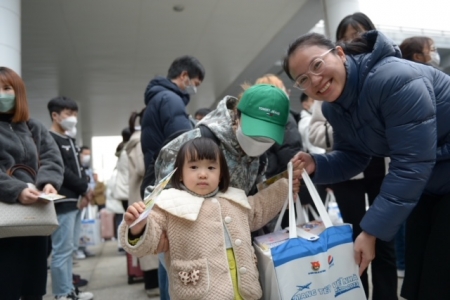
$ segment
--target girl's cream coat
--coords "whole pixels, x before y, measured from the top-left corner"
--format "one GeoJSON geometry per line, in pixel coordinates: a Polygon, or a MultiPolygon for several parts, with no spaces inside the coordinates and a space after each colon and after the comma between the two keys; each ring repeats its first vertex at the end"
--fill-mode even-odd
{"type": "Polygon", "coordinates": [[[245,299],[259,299],[262,295],[250,233],[262,227],[273,218],[280,211],[288,193],[287,179],[282,179],[260,192],[254,196],[247,197],[242,189],[229,188],[226,193],[218,193],[215,197],[207,199],[196,197],[184,191],[173,189],[166,190],[161,193],[156,204],[147,220],[147,227],[139,242],[134,247],[128,243],[128,226],[123,222],[120,228],[120,236],[122,244],[126,251],[139,257],[152,253],[156,250],[162,232],[166,230],[171,248],[166,255],[170,285],[170,294],[172,300],[183,299],[234,299],[234,295],[226,252],[224,227],[228,231],[233,248],[237,266],[238,282],[240,294],[245,299]]]}

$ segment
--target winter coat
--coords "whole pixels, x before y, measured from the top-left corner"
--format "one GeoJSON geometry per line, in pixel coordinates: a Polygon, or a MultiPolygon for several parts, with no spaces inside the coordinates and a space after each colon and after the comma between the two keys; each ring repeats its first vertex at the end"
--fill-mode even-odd
{"type": "Polygon", "coordinates": [[[104,183],[99,181],[97,181],[95,186],[94,189],[94,193],[91,204],[96,205],[105,205],[106,203],[106,187],[104,183]]]}
{"type": "Polygon", "coordinates": [[[142,152],[144,153],[145,167],[148,168],[154,165],[154,159],[160,150],[165,139],[177,131],[192,129],[192,125],[186,112],[186,107],[190,100],[190,95],[179,89],[177,85],[167,78],[158,76],[149,83],[145,92],[145,103],[146,107],[141,124],[142,128],[142,152]]]}
{"type": "Polygon", "coordinates": [[[64,177],[62,185],[58,192],[60,194],[65,196],[66,198],[54,201],[57,214],[62,214],[71,211],[78,210],[77,205],[80,197],[84,196],[87,193],[89,186],[88,187],[89,179],[79,161],[80,148],[76,144],[75,140],[65,135],[60,134],[50,130],[50,134],[55,141],[60,151],[60,154],[63,160],[64,166],[64,177]]]}
{"type": "Polygon", "coordinates": [[[243,190],[232,188],[211,198],[202,198],[194,196],[185,191],[173,189],[164,190],[157,199],[156,203],[147,220],[147,225],[145,231],[135,246],[130,245],[128,239],[128,227],[124,222],[120,227],[120,239],[125,250],[133,255],[140,256],[155,252],[162,232],[167,232],[170,247],[165,257],[168,272],[170,297],[174,300],[183,299],[235,299],[227,257],[224,237],[226,228],[230,238],[235,256],[239,291],[240,295],[245,299],[260,299],[262,295],[256,263],[256,258],[252,244],[250,232],[261,228],[280,211],[288,193],[287,179],[282,179],[253,196],[247,197],[243,190]],[[192,281],[184,285],[190,275],[192,281]]]}
{"type": "Polygon", "coordinates": [[[288,162],[299,152],[302,150],[302,138],[299,133],[297,127],[297,122],[294,116],[294,112],[291,111],[289,115],[288,122],[286,125],[284,135],[284,141],[281,146],[275,143],[270,149],[266,152],[268,157],[268,165],[266,173],[266,177],[269,178],[277,174],[286,170],[288,162]]]}
{"type": "MultiPolygon", "coordinates": [[[[300,132],[302,139],[304,147],[304,151],[311,153],[325,153],[324,147],[318,146],[311,142],[310,139],[310,128],[312,127],[312,123],[311,121],[313,117],[314,112],[312,113],[304,109],[301,112],[301,119],[299,123],[298,124],[298,131],[300,132]]],[[[314,101],[317,102],[319,101],[314,101]]]]}
{"type": "MultiPolygon", "coordinates": [[[[145,172],[144,159],[143,154],[141,148],[141,143],[140,139],[141,135],[141,130],[136,130],[132,135],[129,141],[126,146],[126,151],[128,158],[129,182],[129,189],[128,204],[131,205],[136,202],[142,201],[140,194],[140,186],[142,182],[145,172]]],[[[140,267],[143,271],[147,271],[152,270],[158,268],[159,262],[157,255],[150,254],[143,257],[139,258],[139,263],[140,267]]]]}
{"type": "Polygon", "coordinates": [[[118,160],[116,166],[116,171],[117,171],[114,184],[112,188],[112,194],[111,194],[113,198],[122,201],[127,201],[129,196],[129,179],[128,158],[127,154],[125,150],[128,144],[125,144],[122,150],[118,154],[118,160]]]}
{"type": "MultiPolygon", "coordinates": [[[[226,159],[230,174],[230,185],[244,190],[247,195],[255,184],[265,179],[265,168],[260,169],[260,161],[259,157],[250,157],[245,154],[238,143],[235,132],[235,115],[234,110],[239,100],[231,96],[227,96],[220,101],[216,109],[203,118],[197,125],[198,126],[202,124],[208,127],[220,141],[220,147],[226,159]]],[[[196,128],[181,135],[163,147],[155,163],[155,170],[157,182],[159,181],[171,172],[179,149],[185,142],[201,136],[200,129],[196,128]]]]}
{"type": "Polygon", "coordinates": [[[6,114],[0,114],[0,201],[8,203],[16,203],[22,191],[28,187],[27,183],[32,183],[41,191],[46,184],[51,184],[58,190],[62,184],[63,178],[63,162],[57,146],[46,128],[38,121],[31,119],[28,122],[12,123],[12,115],[6,114]],[[12,167],[19,164],[26,165],[37,171],[36,179],[26,172],[17,170],[12,176],[7,175],[7,171],[12,167]]]}
{"type": "Polygon", "coordinates": [[[444,195],[450,193],[450,123],[448,119],[450,112],[450,77],[442,72],[432,67],[401,59],[401,53],[397,46],[380,32],[371,31],[363,35],[372,46],[372,52],[358,55],[347,55],[346,67],[347,79],[343,92],[337,100],[331,103],[323,103],[322,112],[334,129],[334,151],[325,155],[313,155],[316,162],[316,170],[313,179],[318,183],[327,183],[346,180],[365,169],[371,156],[381,157],[386,156],[391,158],[389,172],[383,182],[380,193],[360,224],[363,230],[385,241],[390,241],[416,204],[423,192],[435,195],[444,195]]]}

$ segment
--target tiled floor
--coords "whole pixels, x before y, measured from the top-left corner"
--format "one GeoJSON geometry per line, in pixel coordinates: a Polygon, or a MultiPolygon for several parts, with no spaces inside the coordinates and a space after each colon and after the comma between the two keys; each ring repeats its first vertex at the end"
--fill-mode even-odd
{"type": "MultiPolygon", "coordinates": [[[[137,300],[159,300],[159,298],[148,298],[145,293],[143,283],[138,283],[130,285],[127,283],[126,262],[125,254],[117,252],[117,241],[108,241],[95,248],[88,249],[97,255],[83,260],[79,260],[74,267],[73,272],[82,276],[82,278],[89,280],[88,286],[82,288],[82,290],[93,292],[96,300],[126,300],[130,299],[137,300]]],[[[44,298],[44,300],[54,299],[51,293],[51,277],[49,271],[48,279],[47,294],[44,298]]],[[[399,278],[399,291],[403,280],[399,278]]],[[[404,299],[399,297],[399,300],[404,299]]]]}

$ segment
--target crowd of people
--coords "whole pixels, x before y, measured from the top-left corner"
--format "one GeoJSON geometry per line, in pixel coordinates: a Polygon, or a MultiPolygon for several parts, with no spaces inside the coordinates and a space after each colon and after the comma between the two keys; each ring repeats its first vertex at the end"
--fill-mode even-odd
{"type": "Polygon", "coordinates": [[[108,201],[119,201],[115,219],[120,249],[139,257],[139,264],[144,274],[144,288],[149,297],[158,296],[162,299],[259,299],[262,295],[252,244],[252,236],[273,230],[272,221],[280,211],[288,193],[288,181],[283,179],[258,192],[256,184],[285,170],[288,163],[293,162],[293,189],[304,204],[311,204],[307,188],[300,188],[303,168],[310,174],[322,198],[328,193],[334,193],[344,221],[353,225],[354,251],[365,293],[369,296],[367,268],[372,262],[372,300],[397,299],[397,277],[404,277],[401,295],[407,299],[450,299],[446,284],[449,280],[448,243],[441,242],[450,232],[446,221],[450,207],[450,178],[444,175],[450,171],[450,123],[444,119],[450,108],[450,77],[439,70],[439,56],[432,38],[411,36],[398,46],[377,29],[365,14],[355,13],[343,19],[336,30],[336,43],[318,33],[309,33],[298,38],[289,45],[283,66],[285,73],[303,93],[300,100],[303,110],[297,113],[291,109],[288,91],[280,78],[266,73],[252,84],[244,83],[241,95],[224,97],[214,109],[202,108],[190,117],[185,109],[205,78],[205,71],[199,60],[191,56],[183,56],[173,60],[166,77],[159,76],[150,81],[144,93],[144,109],[131,113],[128,126],[122,131],[123,140],[116,149],[117,163],[113,178],[105,186],[91,169],[91,149],[76,145],[77,103],[68,97],[55,97],[47,105],[52,124],[48,129],[38,121],[30,118],[24,81],[13,70],[0,66],[0,201],[17,205],[34,205],[42,194],[60,194],[65,198],[53,201],[59,226],[50,236],[32,236],[0,238],[0,266],[9,272],[0,272],[0,295],[7,300],[40,300],[46,293],[47,259],[51,252],[52,292],[56,300],[93,300],[93,293],[78,290],[86,281],[73,272],[73,259],[92,255],[79,245],[82,213],[89,204],[108,209],[108,201]],[[149,216],[133,227],[129,227],[146,208],[143,200],[159,181],[175,170],[169,185],[160,195],[149,216]],[[32,169],[34,173],[8,171],[19,164],[32,169]]]}

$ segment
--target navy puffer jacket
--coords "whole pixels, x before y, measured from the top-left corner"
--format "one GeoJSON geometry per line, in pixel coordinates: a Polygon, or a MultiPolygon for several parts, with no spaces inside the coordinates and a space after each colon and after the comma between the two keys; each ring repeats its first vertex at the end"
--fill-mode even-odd
{"type": "Polygon", "coordinates": [[[179,87],[167,78],[158,76],[149,83],[145,92],[145,100],[146,108],[141,125],[142,127],[141,143],[144,156],[145,164],[146,169],[154,166],[154,157],[160,150],[165,139],[174,133],[180,130],[189,130],[193,128],[186,112],[186,107],[189,102],[191,96],[178,88],[179,87]]]}
{"type": "Polygon", "coordinates": [[[392,240],[401,225],[415,206],[422,193],[441,195],[450,193],[450,77],[435,68],[402,59],[399,48],[380,32],[372,31],[364,35],[373,46],[373,52],[354,56],[347,54],[347,81],[342,94],[334,103],[323,103],[323,113],[334,129],[334,151],[324,155],[313,155],[316,162],[315,183],[328,183],[346,180],[364,170],[372,156],[391,157],[389,172],[384,180],[379,194],[361,222],[361,228],[368,233],[386,241],[392,240]]]}

